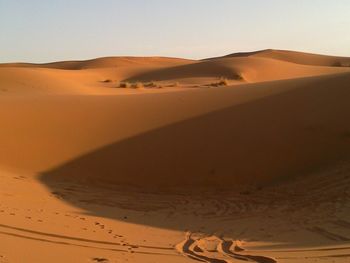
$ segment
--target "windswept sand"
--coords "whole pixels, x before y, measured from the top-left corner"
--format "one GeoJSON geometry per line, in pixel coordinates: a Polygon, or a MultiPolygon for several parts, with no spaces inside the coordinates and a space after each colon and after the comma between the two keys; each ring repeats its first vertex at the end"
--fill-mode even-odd
{"type": "Polygon", "coordinates": [[[350,102],[350,67],[346,66],[350,59],[278,50],[266,50],[198,61],[173,58],[110,57],[84,61],[72,61],[43,64],[16,63],[0,64],[0,258],[0,262],[211,262],[350,262],[350,102]],[[120,82],[143,82],[145,88],[118,88],[120,82]],[[224,78],[227,86],[214,87],[224,78]]]}

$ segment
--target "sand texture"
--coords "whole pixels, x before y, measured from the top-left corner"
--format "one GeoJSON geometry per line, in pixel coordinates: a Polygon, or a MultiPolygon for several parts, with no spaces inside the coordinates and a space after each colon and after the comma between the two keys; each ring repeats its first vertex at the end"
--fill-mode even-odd
{"type": "Polygon", "coordinates": [[[199,60],[159,57],[110,57],[81,61],[68,61],[43,64],[17,63],[0,64],[0,263],[47,262],[59,263],[94,262],[114,263],[119,262],[202,262],[215,263],[246,262],[269,263],[350,262],[350,58],[328,56],[281,50],[264,50],[256,52],[232,54],[222,57],[199,60]]]}

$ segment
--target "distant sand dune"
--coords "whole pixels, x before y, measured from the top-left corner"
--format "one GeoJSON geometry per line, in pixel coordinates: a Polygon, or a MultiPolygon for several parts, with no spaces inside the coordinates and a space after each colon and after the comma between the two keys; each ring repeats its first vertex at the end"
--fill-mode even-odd
{"type": "MultiPolygon", "coordinates": [[[[186,88],[210,87],[212,83],[217,83],[219,79],[223,78],[227,79],[230,85],[246,82],[251,83],[320,75],[348,72],[350,67],[334,67],[333,64],[339,62],[338,58],[309,54],[281,51],[260,51],[262,52],[238,54],[226,57],[200,61],[189,60],[174,58],[152,57],[139,58],[135,57],[110,57],[81,61],[70,61],[41,64],[17,63],[0,64],[0,82],[2,95],[25,94],[29,95],[38,94],[42,95],[69,94],[103,95],[136,93],[129,89],[125,90],[117,89],[120,82],[158,82],[159,87],[173,87],[174,91],[179,86],[186,88]],[[315,61],[315,63],[302,63],[296,64],[292,62],[315,61]]],[[[348,58],[342,58],[341,63],[347,63],[348,58]]]]}
{"type": "Polygon", "coordinates": [[[348,72],[350,69],[346,69],[327,67],[321,67],[297,65],[292,63],[257,57],[236,57],[238,58],[233,58],[210,60],[167,68],[159,69],[133,76],[127,80],[135,81],[139,80],[143,81],[160,80],[171,80],[176,81],[176,79],[187,78],[214,77],[218,78],[223,77],[234,80],[238,80],[252,82],[257,82],[293,78],[344,72],[348,72]]]}
{"type": "Polygon", "coordinates": [[[75,61],[67,61],[37,64],[31,63],[8,63],[0,64],[0,67],[18,67],[41,68],[48,68],[68,70],[80,70],[84,69],[105,68],[115,67],[132,66],[143,65],[162,66],[166,66],[186,63],[190,63],[191,60],[177,58],[155,57],[105,57],[103,58],[98,58],[89,60],[75,61]]]}
{"type": "Polygon", "coordinates": [[[332,66],[336,67],[343,66],[350,67],[350,58],[344,57],[330,56],[301,52],[282,50],[278,50],[269,49],[253,52],[248,52],[236,53],[225,56],[222,58],[239,57],[259,57],[268,58],[300,64],[306,65],[323,66],[332,66]]]}

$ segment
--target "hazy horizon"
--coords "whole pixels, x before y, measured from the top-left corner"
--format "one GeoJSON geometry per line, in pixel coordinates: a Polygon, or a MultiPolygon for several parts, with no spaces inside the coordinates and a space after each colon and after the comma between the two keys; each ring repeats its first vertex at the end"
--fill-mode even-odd
{"type": "Polygon", "coordinates": [[[223,0],[219,2],[211,0],[180,0],[175,2],[158,0],[142,1],[81,0],[73,1],[66,0],[45,2],[37,0],[31,1],[19,0],[15,1],[0,0],[0,29],[2,33],[0,37],[0,62],[14,62],[18,61],[38,63],[65,60],[78,60],[109,56],[161,56],[199,59],[224,55],[231,53],[253,51],[264,49],[281,49],[344,56],[350,56],[350,18],[348,14],[350,2],[345,0],[334,2],[323,0],[310,2],[300,1],[279,1],[275,0],[261,1],[223,0]]]}

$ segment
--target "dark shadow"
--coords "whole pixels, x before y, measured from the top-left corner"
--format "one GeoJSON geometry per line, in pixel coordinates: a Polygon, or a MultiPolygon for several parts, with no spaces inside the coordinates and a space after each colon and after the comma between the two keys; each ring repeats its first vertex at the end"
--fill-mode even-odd
{"type": "MultiPolygon", "coordinates": [[[[308,82],[303,86],[283,93],[210,113],[151,131],[98,149],[42,174],[41,181],[59,197],[84,209],[91,214],[142,224],[166,228],[194,229],[211,233],[219,228],[214,224],[202,230],[201,220],[215,220],[216,217],[236,220],[245,206],[249,211],[251,201],[267,206],[274,203],[279,197],[275,195],[276,200],[268,198],[269,194],[262,190],[281,179],[286,180],[328,167],[346,156],[350,153],[350,141],[342,135],[350,130],[350,88],[350,74],[322,79],[316,83],[308,82]],[[130,216],[127,211],[137,211],[145,216],[130,216]],[[164,211],[164,218],[152,213],[154,211],[164,211]],[[173,214],[182,224],[171,220],[173,214]],[[198,221],[186,219],[196,217],[198,221]],[[335,80],[337,85],[333,86],[335,80]]],[[[219,223],[223,227],[233,228],[231,221],[219,223]]],[[[280,193],[284,198],[289,199],[288,193],[280,193]]]]}
{"type": "Polygon", "coordinates": [[[270,51],[274,51],[271,49],[263,49],[265,50],[261,50],[249,52],[239,52],[226,55],[220,57],[216,57],[204,59],[202,61],[214,60],[219,59],[228,58],[243,57],[247,57],[255,55],[261,53],[269,52],[270,51]]]}
{"type": "Polygon", "coordinates": [[[145,73],[141,73],[124,80],[125,81],[142,81],[146,82],[151,81],[164,81],[168,80],[188,78],[205,77],[211,77],[220,78],[222,77],[230,79],[241,80],[240,72],[235,72],[233,68],[223,65],[214,61],[203,61],[201,62],[195,63],[165,68],[152,70],[145,73]]]}

